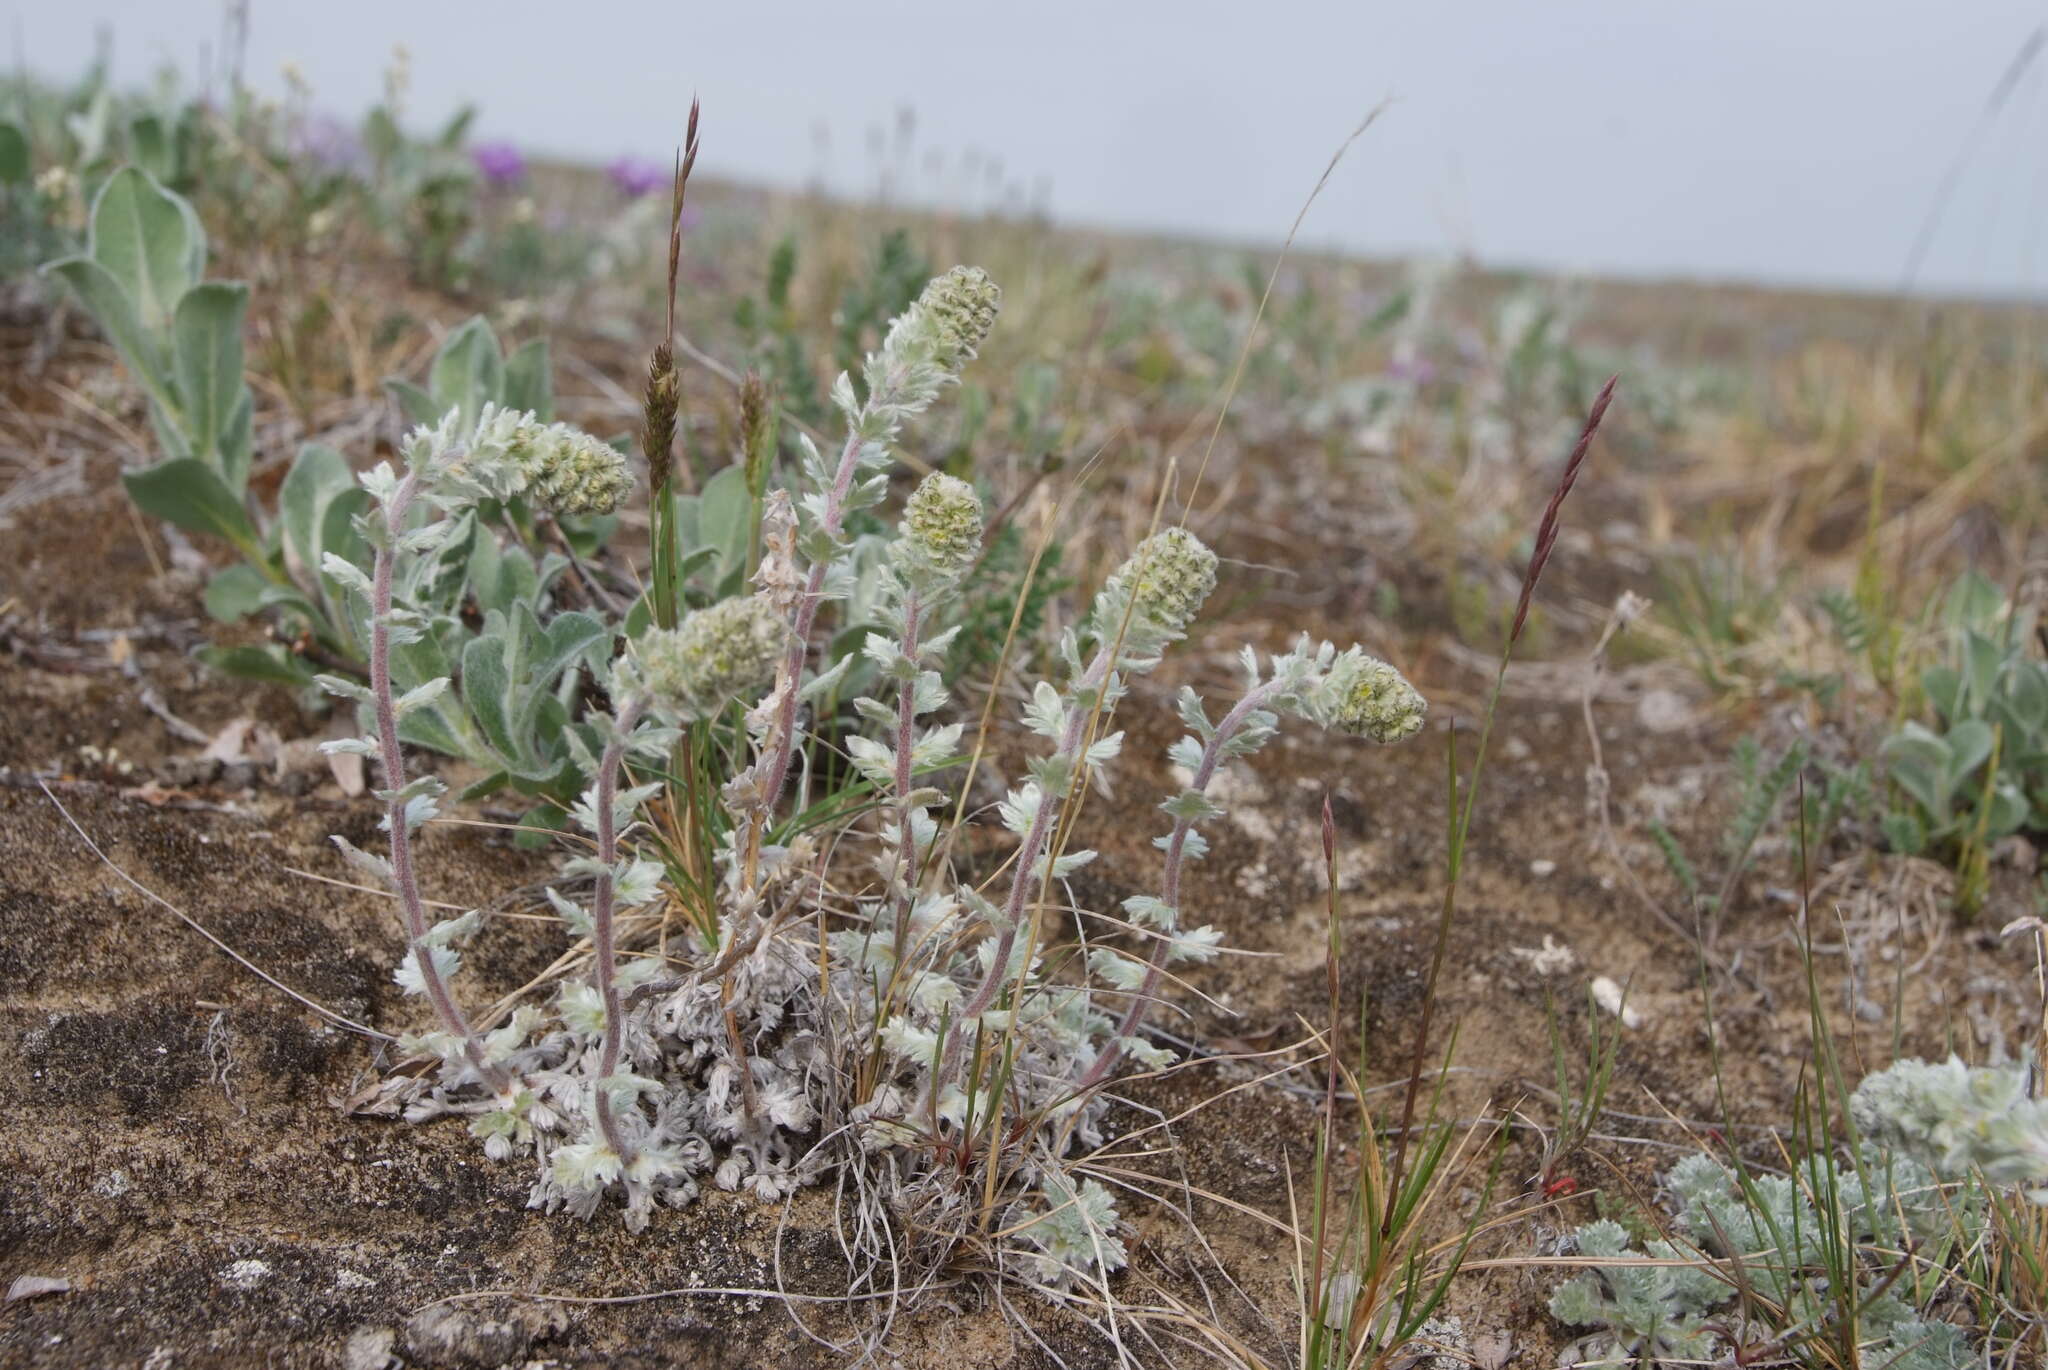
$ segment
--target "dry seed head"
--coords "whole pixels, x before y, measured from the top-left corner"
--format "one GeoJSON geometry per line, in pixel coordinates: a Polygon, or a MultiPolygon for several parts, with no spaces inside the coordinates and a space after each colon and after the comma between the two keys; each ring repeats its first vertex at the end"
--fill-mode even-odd
{"type": "Polygon", "coordinates": [[[983,535],[983,508],[979,495],[968,482],[943,473],[934,473],[926,477],[908,501],[901,527],[906,558],[949,581],[965,574],[979,554],[983,535]]]}
{"type": "Polygon", "coordinates": [[[1133,615],[1177,635],[1184,633],[1216,585],[1217,556],[1194,535],[1181,528],[1171,528],[1149,536],[1113,575],[1106,589],[1128,594],[1133,604],[1133,615]]]}
{"type": "Polygon", "coordinates": [[[750,703],[774,681],[789,638],[788,626],[764,597],[751,595],[729,599],[689,614],[675,630],[651,629],[639,639],[639,664],[627,688],[640,691],[657,710],[694,719],[718,712],[731,700],[750,703]]]}

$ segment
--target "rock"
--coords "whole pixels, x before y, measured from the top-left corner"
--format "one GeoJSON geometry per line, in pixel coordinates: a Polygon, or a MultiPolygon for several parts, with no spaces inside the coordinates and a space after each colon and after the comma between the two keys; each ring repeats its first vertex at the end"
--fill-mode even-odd
{"type": "Polygon", "coordinates": [[[25,1274],[16,1277],[12,1282],[4,1299],[9,1303],[46,1295],[70,1292],[73,1286],[68,1278],[25,1274]]]}
{"type": "Polygon", "coordinates": [[[1599,1007],[1620,1019],[1623,1026],[1632,1029],[1642,1027],[1646,1021],[1645,1016],[1626,1003],[1625,992],[1620,984],[1605,975],[1594,978],[1590,987],[1592,996],[1599,1007]]]}
{"type": "Polygon", "coordinates": [[[1540,975],[1548,975],[1570,969],[1576,962],[1575,954],[1569,946],[1557,942],[1551,934],[1545,932],[1541,948],[1509,947],[1510,954],[1524,961],[1540,975]]]}
{"type": "Polygon", "coordinates": [[[531,1336],[518,1322],[497,1319],[451,1304],[438,1304],[420,1311],[405,1326],[405,1344],[408,1354],[422,1364],[445,1370],[487,1370],[524,1360],[531,1336]]]}
{"type": "Polygon", "coordinates": [[[351,1333],[344,1347],[342,1357],[342,1370],[391,1370],[403,1364],[393,1353],[396,1335],[390,1327],[364,1326],[351,1333]]]}
{"type": "Polygon", "coordinates": [[[2033,843],[2021,834],[2013,834],[1998,841],[1993,848],[1993,857],[2001,863],[2029,875],[2035,873],[2039,866],[2039,854],[2033,843]]]}
{"type": "Polygon", "coordinates": [[[1638,701],[1636,711],[1638,722],[1647,730],[1658,733],[1676,732],[1690,726],[1693,720],[1693,710],[1684,697],[1669,689],[1652,689],[1645,692],[1638,701]]]}
{"type": "Polygon", "coordinates": [[[224,1285],[238,1289],[251,1289],[269,1278],[272,1273],[270,1265],[262,1260],[250,1258],[234,1261],[219,1272],[219,1278],[224,1285]]]}

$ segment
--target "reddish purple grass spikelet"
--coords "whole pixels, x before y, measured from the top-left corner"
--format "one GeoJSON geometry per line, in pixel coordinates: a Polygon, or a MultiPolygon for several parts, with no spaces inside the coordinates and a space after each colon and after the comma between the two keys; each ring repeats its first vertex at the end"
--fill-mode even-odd
{"type": "Polygon", "coordinates": [[[1573,487],[1590,449],[1590,444],[1610,404],[1619,379],[1618,374],[1608,380],[1595,399],[1579,437],[1566,463],[1561,479],[1546,508],[1539,526],[1533,553],[1522,583],[1519,599],[1509,638],[1510,650],[1518,641],[1524,628],[1535,588],[1555,544],[1561,506],[1573,487]]]}

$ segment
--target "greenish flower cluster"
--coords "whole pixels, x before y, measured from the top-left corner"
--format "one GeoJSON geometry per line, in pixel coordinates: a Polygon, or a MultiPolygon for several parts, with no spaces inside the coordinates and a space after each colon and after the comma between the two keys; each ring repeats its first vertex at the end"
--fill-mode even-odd
{"type": "Polygon", "coordinates": [[[854,406],[849,385],[838,400],[865,439],[886,443],[903,420],[926,409],[974,356],[994,325],[1001,303],[1001,290],[981,268],[957,266],[929,282],[917,300],[894,321],[879,351],[869,356],[865,370],[870,399],[865,406],[854,406]]]}
{"type": "Polygon", "coordinates": [[[2048,1100],[2029,1097],[2025,1064],[1971,1068],[1954,1056],[1942,1064],[1906,1059],[1864,1080],[1851,1098],[1851,1115],[1864,1136],[1912,1154],[1942,1178],[1954,1180],[1975,1169],[1993,1184],[2027,1184],[2038,1201],[2048,1202],[2048,1100]]]}
{"type": "Polygon", "coordinates": [[[655,710],[683,718],[702,718],[716,713],[733,700],[751,702],[773,682],[789,641],[787,624],[763,596],[752,595],[732,598],[691,613],[673,630],[652,629],[639,639],[637,666],[623,667],[618,689],[642,695],[655,710]]]}
{"type": "Polygon", "coordinates": [[[1341,654],[1332,665],[1319,690],[1319,705],[1327,717],[1327,725],[1386,745],[1412,736],[1422,729],[1428,707],[1426,699],[1393,666],[1354,647],[1341,654]]]}
{"type": "Polygon", "coordinates": [[[631,492],[632,480],[623,454],[589,434],[564,423],[543,423],[533,414],[486,404],[472,428],[460,428],[461,412],[452,408],[437,425],[417,427],[407,438],[407,464],[428,471],[436,498],[449,507],[469,500],[523,498],[536,507],[553,513],[576,515],[606,514],[616,510],[631,492]]]}
{"type": "Polygon", "coordinates": [[[944,582],[956,581],[970,569],[980,552],[984,528],[982,502],[970,483],[942,473],[932,473],[918,487],[907,503],[901,526],[901,535],[891,554],[907,577],[944,582]]]}
{"type": "Polygon", "coordinates": [[[933,360],[948,370],[956,371],[974,356],[992,329],[1001,305],[1001,290],[980,267],[957,266],[929,282],[916,305],[924,312],[933,341],[933,360]]]}
{"type": "MultiPolygon", "coordinates": [[[[1119,604],[1128,596],[1133,617],[1177,637],[1185,632],[1216,585],[1217,556],[1194,535],[1181,528],[1170,528],[1147,537],[1111,577],[1104,590],[1119,604]]],[[[1101,625],[1114,633],[1114,623],[1101,625]]]]}
{"type": "Polygon", "coordinates": [[[506,456],[513,469],[516,491],[537,506],[559,514],[580,515],[609,514],[618,508],[632,491],[632,481],[623,455],[610,445],[578,429],[561,423],[543,425],[529,418],[516,427],[506,447],[506,456]]]}

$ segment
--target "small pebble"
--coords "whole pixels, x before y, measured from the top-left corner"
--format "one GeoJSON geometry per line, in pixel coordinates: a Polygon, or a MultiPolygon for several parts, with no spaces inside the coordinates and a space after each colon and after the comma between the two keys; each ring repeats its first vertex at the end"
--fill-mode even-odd
{"type": "Polygon", "coordinates": [[[1624,989],[1610,977],[1600,976],[1592,980],[1590,988],[1595,1002],[1604,1010],[1618,1017],[1625,1028],[1634,1029],[1643,1026],[1646,1020],[1640,1012],[1626,1002],[1624,989]]]}

